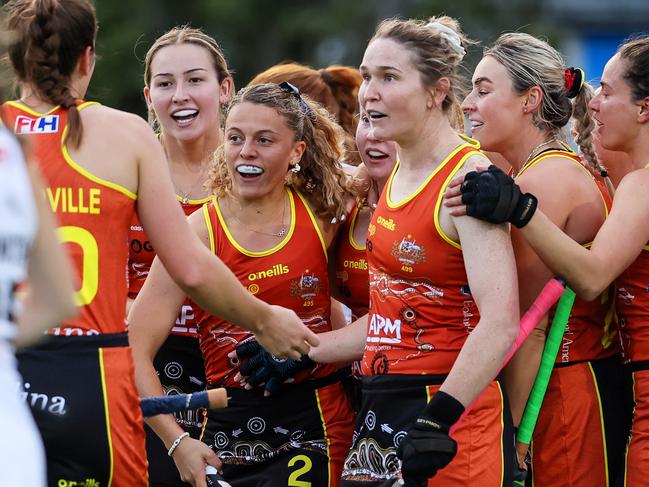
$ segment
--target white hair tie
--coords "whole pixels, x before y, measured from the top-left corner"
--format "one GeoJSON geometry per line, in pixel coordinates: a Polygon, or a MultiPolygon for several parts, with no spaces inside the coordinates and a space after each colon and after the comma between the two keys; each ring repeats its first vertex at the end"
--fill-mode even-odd
{"type": "Polygon", "coordinates": [[[442,37],[446,39],[450,47],[454,51],[460,56],[460,60],[465,56],[466,52],[464,48],[461,43],[461,39],[459,35],[456,31],[449,27],[438,22],[430,22],[425,26],[438,32],[442,37]]]}

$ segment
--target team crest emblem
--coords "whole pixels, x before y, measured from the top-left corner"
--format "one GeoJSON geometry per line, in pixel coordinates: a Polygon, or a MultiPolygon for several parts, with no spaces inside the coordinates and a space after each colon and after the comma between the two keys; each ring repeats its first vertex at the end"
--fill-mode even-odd
{"type": "Polygon", "coordinates": [[[290,296],[298,297],[305,299],[311,299],[317,296],[320,292],[322,285],[321,280],[307,270],[301,274],[300,278],[292,280],[289,287],[290,296]]]}
{"type": "Polygon", "coordinates": [[[401,263],[407,265],[412,265],[421,263],[427,261],[426,256],[425,247],[417,244],[415,239],[410,235],[406,236],[400,242],[394,241],[391,254],[401,263]]]}

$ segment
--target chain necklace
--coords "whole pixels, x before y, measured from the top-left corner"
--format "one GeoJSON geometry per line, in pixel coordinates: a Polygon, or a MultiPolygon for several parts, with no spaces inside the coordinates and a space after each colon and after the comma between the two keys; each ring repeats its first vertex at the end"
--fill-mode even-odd
{"type": "MultiPolygon", "coordinates": [[[[199,184],[205,184],[205,169],[209,164],[201,163],[198,177],[196,180],[186,192],[182,190],[174,179],[172,177],[172,182],[175,192],[181,199],[182,204],[188,204],[190,200],[190,195],[196,190],[199,184]]],[[[162,136],[159,137],[167,160],[169,164],[171,161],[168,154],[167,149],[162,136]]],[[[185,169],[186,173],[191,174],[192,171],[189,169],[189,165],[183,160],[182,165],[185,169]]]]}
{"type": "Polygon", "coordinates": [[[259,234],[278,238],[282,238],[286,236],[288,232],[288,227],[284,224],[284,220],[286,211],[287,202],[285,197],[283,207],[281,220],[282,226],[278,232],[264,232],[253,228],[242,222],[232,210],[232,204],[228,200],[228,204],[230,211],[231,216],[242,226],[248,230],[255,233],[259,234]]]}
{"type": "Polygon", "coordinates": [[[189,195],[197,188],[198,184],[204,182],[203,171],[201,171],[200,177],[194,185],[186,192],[181,191],[177,184],[174,181],[174,186],[179,197],[180,197],[183,204],[188,204],[190,200],[189,195]]]}
{"type": "Polygon", "coordinates": [[[513,176],[514,178],[523,171],[534,158],[538,155],[537,151],[542,147],[557,141],[556,137],[553,137],[541,143],[532,149],[524,163],[520,168],[513,176]]]}

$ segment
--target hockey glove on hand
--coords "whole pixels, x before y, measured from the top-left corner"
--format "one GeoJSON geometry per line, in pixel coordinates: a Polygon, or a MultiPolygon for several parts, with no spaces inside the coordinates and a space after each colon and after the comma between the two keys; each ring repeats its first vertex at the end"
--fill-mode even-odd
{"type": "Polygon", "coordinates": [[[493,223],[499,223],[510,222],[519,228],[525,226],[533,216],[537,206],[537,200],[535,196],[529,193],[522,194],[519,187],[512,178],[494,165],[490,165],[487,171],[481,172],[472,171],[466,174],[461,187],[462,201],[466,206],[467,215],[493,223]]]}
{"type": "Polygon", "coordinates": [[[423,413],[419,416],[398,447],[397,454],[402,461],[402,475],[407,485],[411,483],[420,483],[424,480],[433,477],[439,469],[443,468],[451,462],[457,451],[457,442],[449,436],[449,430],[452,425],[459,420],[464,411],[463,405],[453,397],[439,390],[428,404],[423,413]]]}
{"type": "Polygon", "coordinates": [[[246,377],[246,382],[252,386],[258,386],[265,383],[265,391],[271,394],[277,391],[285,381],[292,378],[300,371],[309,369],[315,366],[315,362],[305,355],[299,360],[289,359],[281,359],[274,356],[268,352],[256,341],[252,341],[241,344],[236,347],[237,356],[242,359],[245,359],[240,366],[240,373],[246,377]]]}

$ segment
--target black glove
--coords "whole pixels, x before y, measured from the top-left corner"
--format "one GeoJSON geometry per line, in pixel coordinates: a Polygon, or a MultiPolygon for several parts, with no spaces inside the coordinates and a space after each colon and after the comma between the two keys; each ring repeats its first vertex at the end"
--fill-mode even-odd
{"type": "Polygon", "coordinates": [[[462,201],[466,206],[467,215],[493,223],[499,223],[510,222],[519,228],[525,226],[533,216],[537,206],[537,200],[535,196],[529,193],[522,194],[519,187],[512,178],[494,165],[490,165],[487,171],[480,173],[473,171],[467,173],[461,186],[462,201]]]}
{"type": "Polygon", "coordinates": [[[242,359],[247,359],[242,362],[240,369],[240,373],[247,377],[246,382],[254,387],[265,383],[265,390],[272,394],[278,390],[285,381],[291,378],[300,371],[312,368],[316,363],[305,354],[298,360],[288,358],[284,359],[277,358],[268,352],[257,341],[248,341],[236,347],[237,356],[242,359]]]}
{"type": "Polygon", "coordinates": [[[423,413],[419,416],[398,447],[397,454],[402,461],[402,475],[406,485],[425,485],[426,479],[433,477],[439,469],[443,468],[451,462],[457,451],[457,442],[449,436],[449,428],[458,421],[464,411],[463,405],[453,397],[439,390],[428,404],[423,413]]]}

